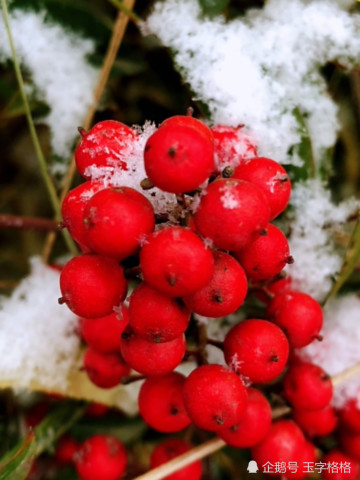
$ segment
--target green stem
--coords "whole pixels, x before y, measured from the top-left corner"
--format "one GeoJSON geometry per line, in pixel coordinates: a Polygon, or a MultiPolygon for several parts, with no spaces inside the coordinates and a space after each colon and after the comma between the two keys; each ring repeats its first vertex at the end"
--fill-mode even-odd
{"type": "MultiPolygon", "coordinates": [[[[55,215],[56,220],[61,221],[61,211],[56,190],[48,173],[45,157],[44,157],[35,127],[26,93],[23,79],[12,36],[6,0],[1,0],[3,12],[4,23],[8,37],[10,47],[13,61],[16,78],[18,83],[24,106],[25,114],[27,120],[30,133],[41,173],[47,189],[49,196],[55,215]]],[[[66,230],[63,230],[64,239],[70,251],[75,254],[77,253],[77,248],[66,230]]]]}

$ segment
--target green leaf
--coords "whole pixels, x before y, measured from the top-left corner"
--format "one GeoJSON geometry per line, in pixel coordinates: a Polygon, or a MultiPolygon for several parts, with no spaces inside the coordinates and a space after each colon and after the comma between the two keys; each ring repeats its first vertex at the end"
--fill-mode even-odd
{"type": "Polygon", "coordinates": [[[343,264],[334,284],[325,299],[324,305],[338,292],[352,273],[360,260],[360,217],[356,223],[350,240],[344,258],[343,264]]]}
{"type": "Polygon", "coordinates": [[[69,401],[70,402],[63,402],[54,408],[51,412],[25,439],[20,442],[0,460],[0,480],[22,480],[26,479],[34,459],[43,452],[50,449],[58,438],[66,432],[83,414],[87,406],[81,403],[69,401]]]}
{"type": "Polygon", "coordinates": [[[291,165],[286,167],[292,181],[304,180],[314,177],[316,173],[311,140],[305,117],[298,108],[294,108],[293,113],[298,125],[298,132],[301,138],[300,142],[292,148],[290,153],[294,154],[295,152],[303,161],[303,165],[299,167],[291,165]]]}
{"type": "Polygon", "coordinates": [[[201,7],[204,14],[208,16],[212,16],[221,14],[226,8],[229,4],[229,0],[199,0],[200,7],[201,7]]]}
{"type": "Polygon", "coordinates": [[[30,433],[22,443],[7,453],[0,463],[0,480],[22,480],[26,479],[31,468],[34,459],[36,455],[36,442],[34,433],[30,433]]]}

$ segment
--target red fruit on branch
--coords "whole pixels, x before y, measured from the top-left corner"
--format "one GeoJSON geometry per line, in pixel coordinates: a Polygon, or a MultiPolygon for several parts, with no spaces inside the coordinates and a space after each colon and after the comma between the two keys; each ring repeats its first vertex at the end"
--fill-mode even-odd
{"type": "Polygon", "coordinates": [[[181,431],[191,423],[190,419],[185,408],[183,398],[183,391],[185,380],[185,376],[177,372],[172,372],[166,375],[147,378],[141,387],[139,394],[138,401],[140,415],[148,425],[156,430],[166,433],[181,431]]]}
{"type": "Polygon", "coordinates": [[[261,188],[254,184],[236,179],[218,179],[210,184],[204,191],[194,215],[194,220],[197,231],[205,238],[211,240],[216,248],[227,250],[237,251],[243,248],[253,240],[268,225],[270,214],[267,198],[261,188]]]}
{"type": "Polygon", "coordinates": [[[233,177],[251,182],[259,186],[264,192],[268,200],[270,208],[270,220],[272,220],[285,210],[290,198],[291,192],[291,183],[288,175],[285,169],[277,162],[271,159],[263,157],[258,157],[242,163],[235,169],[233,177]]]}
{"type": "Polygon", "coordinates": [[[190,311],[180,299],[172,298],[151,287],[143,281],[132,293],[129,299],[129,322],[134,332],[139,336],[150,342],[166,342],[174,339],[185,332],[190,320],[190,311]]]}
{"type": "Polygon", "coordinates": [[[154,210],[148,199],[132,188],[126,186],[117,188],[107,188],[100,191],[93,196],[88,202],[84,210],[84,221],[88,244],[92,250],[96,253],[113,257],[118,260],[122,260],[134,254],[139,250],[141,243],[145,240],[146,236],[154,230],[155,224],[154,210]]]}
{"type": "Polygon", "coordinates": [[[84,254],[72,258],[63,268],[60,275],[60,288],[62,296],[59,300],[60,303],[66,303],[69,309],[79,316],[87,318],[94,318],[109,315],[124,299],[126,295],[128,286],[122,268],[115,259],[94,254],[84,254]]]}
{"type": "Polygon", "coordinates": [[[220,365],[212,364],[210,365],[203,365],[193,370],[185,381],[184,390],[184,403],[189,416],[195,425],[202,429],[215,432],[220,429],[227,428],[239,423],[245,411],[247,403],[247,391],[241,379],[235,373],[220,365]]]}
{"type": "Polygon", "coordinates": [[[130,368],[124,361],[120,353],[116,353],[102,354],[90,348],[87,348],[84,355],[83,362],[83,367],[92,383],[99,387],[107,389],[112,388],[120,384],[122,378],[130,373],[130,368]]]}
{"type": "Polygon", "coordinates": [[[126,153],[129,146],[136,138],[136,133],[128,126],[120,122],[113,120],[106,120],[96,124],[87,132],[80,130],[82,137],[80,142],[75,151],[75,161],[78,172],[86,179],[90,179],[93,173],[93,168],[103,170],[105,176],[107,172],[119,169],[126,170],[126,153]]]}
{"type": "Polygon", "coordinates": [[[247,279],[244,271],[240,264],[231,256],[225,252],[213,251],[214,259],[214,271],[210,280],[205,286],[194,293],[183,298],[183,299],[188,308],[197,314],[209,317],[221,317],[233,313],[241,306],[245,299],[247,291],[247,279]]]}
{"type": "Polygon", "coordinates": [[[145,282],[154,288],[171,297],[180,297],[191,294],[204,286],[210,281],[214,268],[214,261],[213,256],[210,250],[198,236],[188,228],[177,226],[171,226],[159,230],[149,235],[140,252],[140,264],[145,282]]]}
{"type": "Polygon", "coordinates": [[[125,472],[127,464],[127,455],[126,450],[122,442],[115,437],[108,435],[95,435],[86,439],[82,444],[75,458],[75,466],[78,474],[81,480],[119,480],[125,472]]]}
{"type": "Polygon", "coordinates": [[[214,169],[214,151],[212,134],[210,129],[200,122],[190,117],[182,117],[181,120],[165,121],[149,138],[146,143],[144,153],[144,164],[146,173],[150,181],[156,186],[164,191],[178,194],[189,192],[197,188],[206,181],[214,169]],[[201,125],[198,129],[196,123],[201,125]],[[209,131],[205,135],[204,131],[209,131]]]}
{"type": "Polygon", "coordinates": [[[323,324],[323,313],[320,304],[309,295],[298,291],[289,291],[275,296],[270,303],[266,313],[266,317],[275,323],[284,330],[289,340],[290,346],[298,348],[303,347],[311,343],[318,336],[323,324]]]}
{"type": "Polygon", "coordinates": [[[224,342],[224,353],[225,359],[228,365],[251,382],[256,383],[264,383],[269,382],[277,378],[283,371],[286,365],[289,354],[289,345],[286,336],[280,328],[270,322],[260,319],[250,319],[241,322],[233,326],[226,335],[224,342]]]}

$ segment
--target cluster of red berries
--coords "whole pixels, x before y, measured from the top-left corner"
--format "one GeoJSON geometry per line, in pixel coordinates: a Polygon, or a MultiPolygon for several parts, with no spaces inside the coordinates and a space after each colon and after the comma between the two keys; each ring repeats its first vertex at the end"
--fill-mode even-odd
{"type": "MultiPolygon", "coordinates": [[[[139,394],[139,411],[146,423],[157,431],[168,433],[180,432],[191,423],[198,428],[216,433],[232,447],[251,448],[253,458],[262,466],[267,462],[299,462],[299,472],[286,473],[284,478],[304,478],[302,463],[314,461],[315,449],[309,438],[324,434],[324,423],[328,422],[326,433],[330,432],[330,419],[332,389],[330,380],[318,366],[293,360],[294,349],[306,346],[319,336],[323,321],[322,308],[311,296],[293,289],[289,278],[278,280],[278,274],[292,261],[286,236],[272,221],[284,211],[290,199],[291,184],[285,169],[272,159],[257,156],[257,152],[242,129],[219,126],[211,128],[191,116],[175,116],[166,120],[148,137],[140,160],[148,178],[134,187],[111,183],[111,172],[128,174],[127,151],[139,134],[134,130],[116,121],[101,121],[88,132],[82,132],[82,138],[75,155],[77,168],[86,181],[69,192],[62,205],[63,223],[83,252],[65,265],[60,276],[61,300],[80,318],[81,335],[87,345],[84,357],[84,368],[92,382],[102,388],[115,387],[133,370],[146,377],[139,394]],[[247,298],[250,283],[252,291],[259,290],[266,305],[263,318],[248,318],[234,325],[227,334],[222,345],[226,366],[218,364],[201,364],[186,377],[173,369],[180,365],[187,352],[186,334],[192,314],[214,318],[227,316],[237,311],[247,298]],[[271,407],[266,395],[266,386],[285,374],[282,397],[293,406],[293,419],[272,421],[271,407]],[[167,215],[156,215],[150,196],[145,196],[143,190],[154,188],[175,195],[177,206],[167,215]],[[92,180],[92,171],[97,171],[96,180],[92,180]],[[128,296],[128,280],[133,288],[128,296]]],[[[81,478],[92,479],[85,469],[79,471],[81,478]]],[[[101,478],[108,480],[119,478],[110,474],[101,478]]]]}

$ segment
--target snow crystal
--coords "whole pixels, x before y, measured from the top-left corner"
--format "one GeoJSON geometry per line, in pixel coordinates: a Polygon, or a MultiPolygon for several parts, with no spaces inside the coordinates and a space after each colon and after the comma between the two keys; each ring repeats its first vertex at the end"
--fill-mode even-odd
{"type": "MultiPolygon", "coordinates": [[[[360,362],[360,351],[359,347],[360,341],[359,316],[360,308],[360,298],[354,294],[348,294],[348,295],[331,300],[324,310],[324,325],[321,334],[324,337],[322,342],[315,341],[306,347],[298,350],[299,355],[306,361],[311,361],[320,366],[331,376],[335,375],[360,362]]],[[[349,398],[359,398],[360,386],[360,376],[349,379],[336,386],[334,390],[333,405],[338,408],[342,407],[349,398]]]]}
{"type": "Polygon", "coordinates": [[[220,199],[222,206],[226,209],[236,209],[240,207],[239,202],[235,195],[228,189],[224,189],[223,188],[224,192],[221,196],[220,199]]]}
{"type": "MultiPolygon", "coordinates": [[[[50,23],[45,17],[45,12],[38,13],[27,11],[16,10],[10,13],[10,23],[16,51],[21,64],[30,72],[39,99],[43,100],[51,109],[50,113],[42,120],[51,128],[51,143],[54,153],[59,156],[65,158],[69,156],[78,133],[76,129],[84,120],[86,113],[93,101],[93,94],[98,76],[98,70],[89,64],[85,58],[94,52],[94,44],[91,40],[82,38],[54,23],[50,23]]],[[[0,17],[0,62],[11,58],[10,47],[4,26],[0,17]]]]}
{"type": "Polygon", "coordinates": [[[197,0],[168,0],[164,2],[158,2],[143,27],[144,34],[152,33],[158,36],[164,45],[173,49],[178,67],[194,92],[195,99],[203,101],[209,106],[212,123],[233,126],[244,124],[251,135],[258,139],[260,155],[268,156],[282,163],[300,164],[295,148],[289,155],[289,149],[300,142],[300,129],[292,111],[297,107],[306,120],[312,142],[315,159],[319,165],[325,150],[334,145],[339,127],[337,116],[337,107],[328,94],[326,85],[318,67],[335,60],[349,67],[360,56],[360,16],[346,12],[343,8],[351,3],[322,0],[310,1],[300,0],[268,0],[263,9],[251,9],[244,17],[227,22],[220,16],[213,19],[202,18],[197,0]]]}
{"type": "Polygon", "coordinates": [[[156,213],[162,213],[171,212],[177,204],[176,195],[165,192],[156,187],[146,190],[142,189],[140,182],[146,178],[146,174],[144,164],[144,150],[147,139],[155,132],[156,126],[151,122],[146,122],[142,127],[138,126],[133,127],[138,134],[135,139],[127,144],[122,153],[122,159],[126,158],[126,162],[127,170],[110,166],[98,167],[94,165],[87,168],[86,173],[90,175],[92,180],[97,181],[101,181],[106,187],[110,185],[114,187],[128,186],[138,191],[148,199],[152,204],[156,213]]]}
{"type": "Polygon", "coordinates": [[[311,295],[319,301],[323,300],[331,288],[334,278],[341,268],[344,252],[336,246],[334,235],[337,229],[343,230],[347,217],[360,206],[360,202],[352,198],[337,205],[331,201],[330,192],[320,180],[308,180],[308,181],[294,186],[290,203],[294,210],[289,212],[291,224],[291,233],[289,239],[290,251],[295,260],[293,264],[287,266],[286,270],[293,280],[293,286],[311,295]]]}
{"type": "Polygon", "coordinates": [[[77,318],[68,308],[59,305],[57,299],[61,296],[59,288],[59,271],[44,265],[39,258],[32,258],[31,263],[31,272],[18,286],[9,298],[1,297],[0,302],[0,349],[1,353],[0,370],[0,377],[2,381],[14,381],[18,387],[28,387],[32,381],[40,381],[50,388],[65,389],[67,385],[67,378],[71,368],[75,365],[79,350],[80,340],[75,332],[77,325],[77,318]]]}

